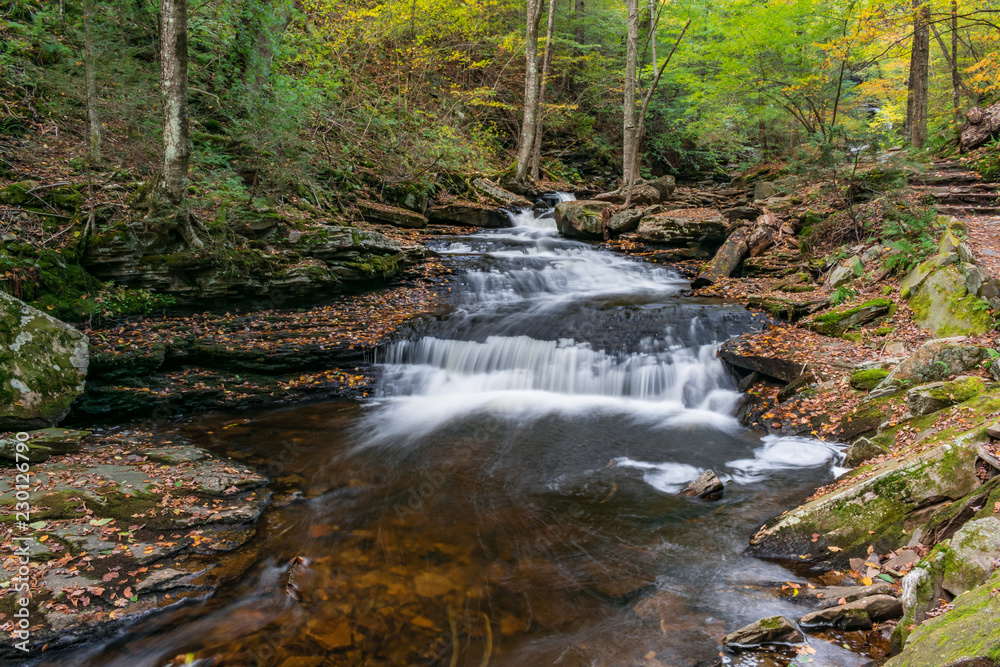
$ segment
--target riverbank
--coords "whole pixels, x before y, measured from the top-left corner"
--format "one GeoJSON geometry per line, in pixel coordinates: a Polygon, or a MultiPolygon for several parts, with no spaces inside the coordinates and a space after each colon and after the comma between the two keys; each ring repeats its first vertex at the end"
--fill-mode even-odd
{"type": "MultiPolygon", "coordinates": [[[[751,263],[751,276],[719,280],[696,295],[738,301],[752,293],[772,318],[791,315],[793,324],[773,326],[723,347],[722,357],[750,396],[741,415],[745,423],[780,435],[808,435],[840,441],[867,436],[877,450],[865,443],[855,449],[875,454],[859,470],[822,496],[881,479],[886,469],[928,467],[914,456],[937,456],[950,474],[969,466],[939,454],[945,441],[983,427],[964,402],[983,400],[973,408],[990,416],[995,398],[986,363],[991,360],[992,336],[982,333],[944,345],[961,353],[930,356],[924,366],[959,360],[941,380],[955,375],[976,376],[911,399],[906,390],[918,388],[916,382],[900,377],[904,383],[883,397],[866,390],[875,376],[881,381],[895,366],[905,366],[900,357],[914,354],[929,337],[915,321],[910,301],[895,293],[885,294],[876,274],[851,270],[851,298],[835,306],[829,298],[838,291],[820,280],[825,267],[836,268],[837,262],[816,263],[812,268],[793,258],[800,247],[791,234],[751,263]],[[919,416],[933,415],[932,428],[911,416],[914,403],[925,407],[962,400],[958,406],[946,405],[919,416]]],[[[152,405],[156,416],[201,409],[299,402],[310,397],[366,397],[374,380],[368,363],[372,348],[417,314],[437,311],[437,295],[448,293],[450,274],[440,263],[424,262],[407,283],[380,292],[345,296],[328,307],[163,317],[87,331],[94,349],[91,372],[96,380],[79,406],[98,406],[89,410],[77,408],[74,419],[91,419],[94,414],[140,414],[152,405]]],[[[899,564],[936,547],[935,557],[942,553],[939,541],[953,535],[961,522],[970,519],[968,509],[947,520],[952,534],[934,527],[942,519],[930,510],[943,510],[941,496],[966,507],[979,507],[980,485],[966,474],[950,487],[921,488],[933,504],[922,501],[914,491],[908,499],[919,520],[904,519],[902,529],[913,533],[914,529],[933,530],[934,540],[901,542],[898,535],[876,535],[882,528],[877,516],[851,522],[872,531],[852,544],[827,537],[817,530],[800,544],[782,537],[776,549],[765,533],[758,534],[751,551],[770,557],[832,570],[812,585],[824,583],[865,588],[865,581],[884,575],[888,589],[878,589],[858,598],[903,593],[902,581],[915,563],[899,564]],[[848,559],[855,553],[864,561],[872,554],[879,558],[878,568],[864,563],[856,568],[848,559]]],[[[63,588],[51,589],[50,610],[112,634],[161,604],[167,605],[186,597],[210,594],[214,589],[198,579],[180,576],[119,608],[125,590],[105,589],[98,595],[71,578],[63,588]],[[73,599],[85,596],[89,615],[73,617],[73,599]]],[[[71,465],[67,475],[106,475],[105,479],[127,478],[126,468],[147,452],[170,445],[133,433],[133,446],[84,439],[81,460],[56,455],[42,467],[71,465]],[[99,452],[107,445],[112,457],[102,459],[99,452]]],[[[690,249],[626,234],[611,243],[615,248],[656,262],[669,262],[696,277],[704,267],[690,249]]],[[[885,653],[884,639],[892,623],[867,616],[875,628],[847,639],[837,626],[851,608],[826,612],[829,621],[816,627],[834,626],[829,637],[824,629],[816,638],[852,642],[874,658],[885,653]]],[[[713,198],[682,189],[678,195],[690,211],[703,211],[708,200],[732,204],[722,211],[741,208],[739,191],[731,188],[713,198]]],[[[207,489],[175,498],[171,493],[145,500],[185,512],[198,504],[220,505],[207,489]]],[[[958,257],[938,263],[941,267],[969,264],[958,245],[949,240],[962,231],[950,222],[942,220],[935,229],[944,232],[938,255],[958,257]]],[[[52,528],[68,533],[113,525],[93,525],[113,516],[82,520],[51,514],[52,528]]],[[[202,450],[164,476],[215,464],[239,471],[237,462],[213,459],[202,450]]],[[[238,533],[249,532],[260,513],[240,517],[235,524],[208,521],[193,527],[211,533],[221,523],[238,533]]],[[[189,539],[182,560],[198,554],[199,542],[177,525],[162,528],[189,539]]],[[[132,527],[122,531],[144,549],[158,548],[150,536],[132,527]]],[[[130,589],[135,592],[145,572],[130,562],[126,571],[137,577],[130,589]]],[[[426,232],[403,231],[406,243],[428,239],[426,232]]],[[[165,568],[187,573],[180,561],[164,556],[165,568]]],[[[152,478],[141,492],[155,495],[163,490],[152,478]]],[[[91,554],[71,544],[64,546],[80,560],[91,554]]],[[[842,596],[847,606],[861,593],[852,589],[842,596]]],[[[860,505],[872,504],[868,489],[860,497],[860,505]]],[[[790,223],[796,212],[791,208],[780,224],[790,223]]],[[[940,616],[933,607],[923,611],[925,618],[940,616]]],[[[921,381],[932,376],[925,370],[915,372],[921,381]]],[[[862,264],[869,248],[856,249],[862,264]]],[[[252,507],[251,496],[241,498],[245,507],[252,507]]],[[[115,538],[95,530],[96,539],[115,538]]],[[[113,548],[104,556],[125,556],[113,548]]],[[[106,496],[92,501],[106,507],[106,496]]],[[[970,518],[989,519],[988,511],[970,518]]],[[[699,220],[713,225],[711,214],[699,220]]],[[[884,259],[889,253],[876,254],[874,260],[884,259]]],[[[902,643],[902,629],[894,641],[902,643]]]]}

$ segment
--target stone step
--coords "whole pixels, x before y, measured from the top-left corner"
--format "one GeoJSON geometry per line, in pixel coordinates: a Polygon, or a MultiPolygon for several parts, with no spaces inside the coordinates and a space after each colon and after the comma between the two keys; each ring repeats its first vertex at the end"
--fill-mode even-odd
{"type": "Polygon", "coordinates": [[[964,216],[996,215],[1000,216],[1000,206],[985,206],[967,205],[965,206],[938,206],[938,213],[942,215],[950,215],[960,218],[964,216]]]}

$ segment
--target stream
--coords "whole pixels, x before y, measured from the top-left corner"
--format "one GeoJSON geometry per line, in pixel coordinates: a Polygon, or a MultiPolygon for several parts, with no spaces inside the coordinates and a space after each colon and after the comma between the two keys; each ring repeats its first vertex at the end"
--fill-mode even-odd
{"type": "MultiPolygon", "coordinates": [[[[840,447],[804,438],[763,437],[740,426],[734,416],[740,396],[715,355],[719,342],[764,325],[741,306],[684,296],[688,283],[673,271],[560,238],[550,210],[537,217],[530,210],[512,216],[514,227],[437,240],[433,248],[458,270],[447,288],[447,310],[412,321],[398,340],[377,351],[382,376],[376,397],[363,403],[330,402],[257,412],[232,429],[233,414],[212,414],[152,427],[175,432],[202,447],[263,467],[276,497],[251,542],[211,567],[243,573],[208,597],[197,597],[138,623],[119,640],[91,645],[43,664],[137,667],[178,664],[271,666],[370,665],[526,666],[709,665],[718,660],[722,635],[765,616],[784,614],[795,620],[809,610],[775,594],[784,581],[803,582],[789,568],[741,555],[749,538],[765,520],[796,505],[839,473],[840,447]],[[709,468],[727,485],[722,498],[712,501],[682,495],[684,486],[709,468]]],[[[814,665],[861,666],[867,660],[831,642],[810,638],[814,665]]],[[[724,655],[730,665],[774,664],[755,654],[724,655]]]]}

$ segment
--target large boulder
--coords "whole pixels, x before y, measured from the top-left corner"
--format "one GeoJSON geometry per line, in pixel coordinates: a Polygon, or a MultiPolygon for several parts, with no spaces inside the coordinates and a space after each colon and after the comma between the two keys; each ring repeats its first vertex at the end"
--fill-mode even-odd
{"type": "Polygon", "coordinates": [[[0,430],[26,430],[53,426],[65,417],[73,400],[83,392],[89,359],[88,338],[76,329],[0,291],[0,430]]]}
{"type": "Polygon", "coordinates": [[[969,521],[950,539],[950,547],[953,554],[953,566],[945,569],[942,583],[942,587],[953,595],[959,595],[972,589],[984,582],[1000,561],[1000,519],[991,516],[969,521]]]}
{"type": "Polygon", "coordinates": [[[426,209],[425,214],[431,223],[474,227],[493,228],[509,227],[511,223],[510,218],[501,210],[472,202],[453,201],[444,204],[431,206],[426,209]]]}
{"type": "Polygon", "coordinates": [[[634,231],[637,229],[644,215],[644,209],[640,208],[631,208],[614,213],[608,220],[607,227],[609,235],[614,236],[634,231]]]}
{"type": "Polygon", "coordinates": [[[850,557],[866,557],[868,545],[874,545],[880,552],[898,549],[905,544],[916,517],[929,505],[962,499],[980,484],[976,471],[976,448],[958,440],[949,440],[926,450],[886,460],[874,465],[870,475],[847,486],[829,491],[768,523],[752,538],[748,553],[755,556],[796,558],[809,553],[814,561],[829,559],[836,566],[845,566],[850,557]]]}
{"type": "Polygon", "coordinates": [[[997,664],[996,658],[1000,653],[1000,632],[996,631],[1000,623],[1000,597],[995,593],[1000,584],[1000,571],[996,571],[986,583],[956,598],[953,602],[954,608],[928,621],[914,630],[901,653],[886,663],[884,667],[985,667],[997,664]]]}
{"type": "Polygon", "coordinates": [[[974,107],[966,113],[966,121],[961,128],[960,148],[964,151],[972,150],[985,144],[994,136],[1000,133],[1000,102],[985,109],[974,107]]]}
{"type": "Polygon", "coordinates": [[[472,181],[472,187],[479,193],[494,200],[503,206],[518,208],[531,206],[531,202],[521,196],[509,191],[490,181],[482,178],[477,178],[472,181]]]}
{"type": "Polygon", "coordinates": [[[987,311],[988,303],[973,295],[968,294],[965,277],[957,267],[949,266],[937,270],[926,279],[909,301],[916,321],[920,326],[930,330],[935,337],[943,337],[959,335],[980,335],[993,329],[994,321],[987,311]]]}
{"type": "Polygon", "coordinates": [[[984,361],[989,358],[988,350],[980,346],[966,344],[966,337],[954,337],[926,341],[914,354],[902,361],[882,382],[876,389],[894,387],[904,383],[912,385],[944,380],[974,370],[984,361]]]}
{"type": "Polygon", "coordinates": [[[596,239],[603,239],[605,217],[610,218],[610,211],[616,206],[610,202],[590,200],[563,201],[556,205],[554,213],[555,220],[560,232],[565,236],[570,237],[596,239]]]}
{"type": "Polygon", "coordinates": [[[638,234],[643,240],[675,247],[684,247],[699,250],[705,254],[714,253],[727,238],[726,221],[718,210],[702,208],[674,210],[659,214],[645,217],[639,225],[638,234]]]}

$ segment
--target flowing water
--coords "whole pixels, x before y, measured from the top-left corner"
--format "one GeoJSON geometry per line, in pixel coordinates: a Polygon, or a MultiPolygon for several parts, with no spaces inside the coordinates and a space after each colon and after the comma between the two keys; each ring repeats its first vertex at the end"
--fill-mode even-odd
{"type": "MultiPolygon", "coordinates": [[[[742,428],[733,416],[740,397],[714,354],[720,341],[762,325],[741,307],[683,296],[687,284],[677,273],[559,238],[550,212],[538,217],[528,211],[512,216],[515,227],[440,241],[436,249],[458,268],[449,293],[451,310],[413,322],[403,338],[379,351],[382,378],[377,397],[367,404],[327,403],[261,413],[236,428],[221,430],[227,416],[205,415],[176,428],[195,443],[270,468],[279,501],[265,516],[254,541],[220,566],[246,572],[214,594],[136,625],[124,639],[76,651],[74,664],[133,667],[183,663],[189,653],[207,665],[528,665],[694,665],[717,659],[721,635],[764,616],[783,613],[796,618],[806,610],[774,594],[774,583],[799,580],[789,569],[741,555],[748,538],[763,521],[790,507],[837,474],[838,447],[802,438],[761,437],[742,428]],[[695,500],[678,492],[707,468],[715,470],[727,486],[717,501],[695,500]]],[[[859,665],[865,661],[831,643],[813,639],[813,665],[859,665]]],[[[761,664],[755,656],[726,656],[736,664],[761,664]]]]}

